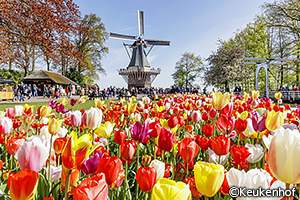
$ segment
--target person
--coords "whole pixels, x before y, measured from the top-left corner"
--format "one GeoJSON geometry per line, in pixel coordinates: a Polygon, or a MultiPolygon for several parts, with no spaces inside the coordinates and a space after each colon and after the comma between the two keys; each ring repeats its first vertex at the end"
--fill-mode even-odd
{"type": "Polygon", "coordinates": [[[15,85],[13,90],[14,94],[14,96],[12,100],[13,103],[15,99],[19,100],[18,86],[19,85],[15,85]]]}
{"type": "Polygon", "coordinates": [[[204,87],[203,92],[203,94],[207,95],[206,94],[206,87],[204,87]]]}
{"type": "Polygon", "coordinates": [[[18,92],[20,93],[20,97],[19,101],[25,101],[24,98],[25,93],[25,89],[23,83],[22,81],[18,87],[18,92]]]}
{"type": "Polygon", "coordinates": [[[54,89],[55,92],[54,93],[55,98],[58,99],[60,94],[59,91],[58,85],[56,85],[56,87],[54,89]]]}
{"type": "Polygon", "coordinates": [[[44,83],[43,94],[44,99],[46,95],[47,97],[48,95],[48,88],[44,83]]]}
{"type": "Polygon", "coordinates": [[[30,85],[28,87],[26,84],[27,91],[26,89],[26,93],[28,97],[27,101],[28,99],[29,101],[32,95],[32,91],[30,85]]]}
{"type": "Polygon", "coordinates": [[[35,83],[34,85],[33,83],[33,95],[34,99],[36,97],[38,97],[38,88],[35,83]]]}
{"type": "Polygon", "coordinates": [[[72,88],[71,84],[69,84],[66,89],[67,91],[67,96],[69,99],[72,95],[72,88]]]}

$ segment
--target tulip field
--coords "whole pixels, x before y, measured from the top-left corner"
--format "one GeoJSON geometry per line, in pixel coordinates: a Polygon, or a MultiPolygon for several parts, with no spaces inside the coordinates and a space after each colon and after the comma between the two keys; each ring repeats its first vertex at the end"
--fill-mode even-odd
{"type": "Polygon", "coordinates": [[[108,104],[98,99],[94,100],[94,106],[88,109],[77,109],[79,105],[86,103],[87,97],[83,96],[77,100],[68,100],[63,98],[58,101],[52,100],[46,105],[35,108],[29,104],[12,106],[0,111],[0,200],[52,200],[106,200],[135,200],[142,199],[165,200],[218,199],[226,200],[235,199],[299,199],[300,167],[300,135],[299,130],[300,106],[293,110],[289,104],[282,105],[281,94],[276,94],[276,101],[266,98],[259,98],[259,91],[253,91],[251,95],[246,93],[236,96],[232,94],[219,92],[208,95],[184,94],[175,94],[145,97],[138,101],[133,97],[128,100],[112,101],[108,104]],[[231,189],[235,187],[250,189],[256,189],[273,191],[279,188],[289,192],[261,197],[267,193],[252,195],[256,198],[248,198],[241,193],[237,194],[231,189]]]}

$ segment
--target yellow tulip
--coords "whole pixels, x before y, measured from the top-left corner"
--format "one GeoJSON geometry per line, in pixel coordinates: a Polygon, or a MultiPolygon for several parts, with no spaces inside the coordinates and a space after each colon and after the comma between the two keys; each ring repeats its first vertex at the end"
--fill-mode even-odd
{"type": "Polygon", "coordinates": [[[61,120],[56,119],[52,118],[49,120],[48,127],[48,132],[52,135],[53,135],[57,134],[60,129],[61,126],[63,121],[61,120]]]}
{"type": "Polygon", "coordinates": [[[81,96],[78,101],[80,103],[85,103],[85,101],[89,98],[85,96],[81,96]]]}
{"type": "Polygon", "coordinates": [[[49,115],[52,109],[50,106],[47,106],[43,105],[40,109],[40,116],[41,118],[46,117],[49,115]]]}
{"type": "Polygon", "coordinates": [[[132,101],[135,101],[136,99],[135,95],[134,97],[133,95],[131,98],[132,101]]]}
{"type": "Polygon", "coordinates": [[[103,138],[107,138],[110,137],[110,136],[113,131],[114,126],[115,124],[108,121],[106,121],[105,124],[101,124],[99,128],[95,130],[95,133],[99,136],[103,138]]]}
{"type": "Polygon", "coordinates": [[[227,92],[223,94],[219,91],[218,93],[213,93],[212,96],[212,105],[214,109],[219,110],[220,110],[226,106],[229,102],[230,98],[230,94],[227,92]]]}
{"type": "Polygon", "coordinates": [[[97,98],[94,100],[95,106],[96,107],[100,109],[101,109],[105,106],[106,109],[106,105],[104,101],[102,101],[98,98],[97,98]]]}
{"type": "Polygon", "coordinates": [[[59,104],[63,104],[65,107],[67,105],[69,101],[67,99],[63,98],[61,98],[59,104]]]}
{"type": "Polygon", "coordinates": [[[127,108],[128,114],[134,113],[136,110],[136,108],[137,104],[135,103],[128,102],[128,104],[125,109],[126,110],[127,108]]]}
{"type": "Polygon", "coordinates": [[[188,185],[182,182],[175,182],[175,181],[164,178],[160,178],[162,179],[158,179],[156,183],[153,188],[152,193],[151,199],[154,200],[190,200],[192,199],[191,192],[188,185]]]}
{"type": "Polygon", "coordinates": [[[265,134],[267,129],[259,133],[255,131],[253,133],[250,137],[253,139],[259,138],[257,139],[262,139],[264,135],[265,134]]]}
{"type": "Polygon", "coordinates": [[[244,92],[243,98],[246,102],[249,98],[250,96],[248,93],[244,92]]]}
{"type": "Polygon", "coordinates": [[[277,100],[281,99],[282,95],[282,93],[280,92],[276,93],[275,92],[275,97],[277,100]]]}
{"type": "Polygon", "coordinates": [[[203,195],[209,197],[211,197],[215,195],[219,190],[222,185],[224,178],[224,170],[225,170],[223,166],[218,164],[218,165],[211,163],[207,163],[199,161],[195,164],[194,169],[195,182],[197,190],[203,195]]]}
{"type": "Polygon", "coordinates": [[[6,113],[6,111],[0,111],[0,118],[4,118],[6,113]]]}
{"type": "Polygon", "coordinates": [[[271,112],[268,112],[265,125],[266,125],[266,127],[269,131],[273,131],[279,128],[280,127],[284,124],[284,118],[283,113],[279,111],[277,112],[276,113],[273,109],[271,112]]]}
{"type": "Polygon", "coordinates": [[[253,89],[252,94],[252,99],[254,100],[258,98],[260,96],[259,91],[254,91],[253,89]]]}

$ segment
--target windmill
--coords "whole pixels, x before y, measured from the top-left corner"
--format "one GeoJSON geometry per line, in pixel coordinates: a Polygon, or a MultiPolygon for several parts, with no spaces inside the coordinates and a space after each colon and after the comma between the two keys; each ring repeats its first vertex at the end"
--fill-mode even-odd
{"type": "Polygon", "coordinates": [[[125,40],[130,40],[135,41],[131,44],[127,44],[123,43],[128,56],[130,60],[128,67],[123,69],[118,69],[119,75],[121,75],[128,85],[129,89],[134,87],[137,88],[149,88],[156,77],[160,73],[161,69],[159,68],[155,69],[150,67],[147,57],[154,46],[158,45],[161,46],[169,46],[171,41],[165,40],[147,39],[143,39],[142,36],[144,36],[144,16],[143,11],[138,10],[138,21],[139,35],[137,36],[123,35],[125,34],[110,33],[109,37],[114,38],[125,40]],[[145,50],[149,47],[148,51],[145,50]]]}

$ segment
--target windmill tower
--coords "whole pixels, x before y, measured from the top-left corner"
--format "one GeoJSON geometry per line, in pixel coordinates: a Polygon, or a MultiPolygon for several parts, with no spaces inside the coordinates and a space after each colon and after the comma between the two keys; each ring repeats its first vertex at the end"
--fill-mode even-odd
{"type": "Polygon", "coordinates": [[[133,36],[114,33],[110,33],[109,37],[114,38],[125,40],[130,40],[135,41],[131,44],[127,44],[123,43],[128,56],[130,60],[129,64],[126,68],[118,70],[120,76],[121,75],[128,85],[129,89],[134,87],[137,88],[149,88],[154,80],[160,72],[162,70],[159,68],[155,69],[150,67],[147,57],[154,46],[158,45],[163,46],[169,46],[171,41],[163,40],[147,39],[143,39],[142,36],[144,36],[144,18],[143,11],[138,10],[138,18],[139,36],[133,36]],[[146,51],[147,47],[150,50],[146,51]]]}

